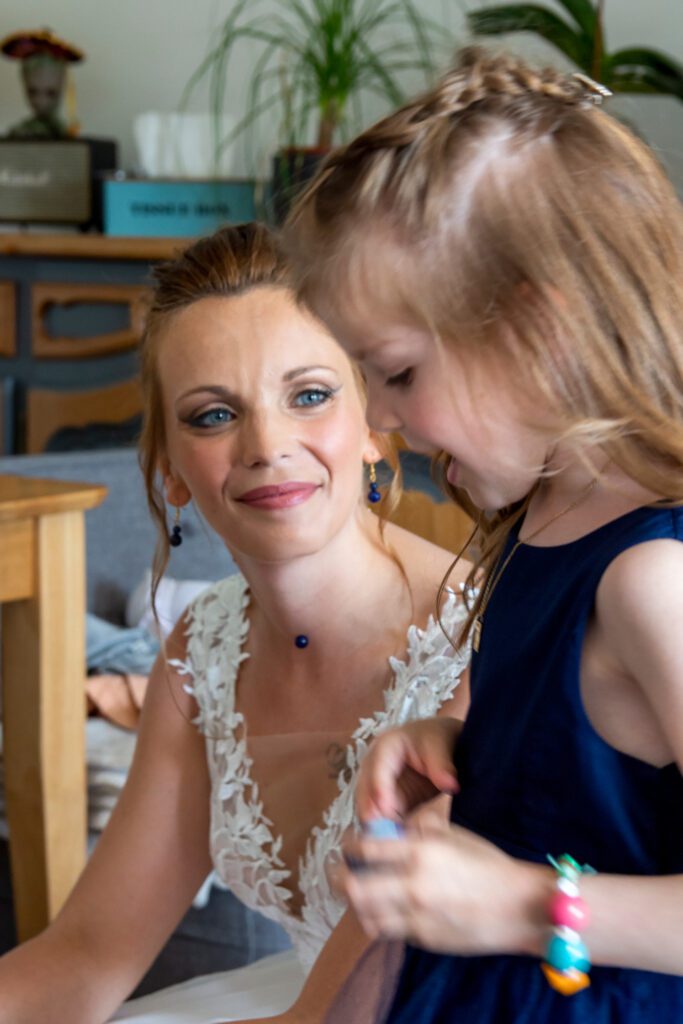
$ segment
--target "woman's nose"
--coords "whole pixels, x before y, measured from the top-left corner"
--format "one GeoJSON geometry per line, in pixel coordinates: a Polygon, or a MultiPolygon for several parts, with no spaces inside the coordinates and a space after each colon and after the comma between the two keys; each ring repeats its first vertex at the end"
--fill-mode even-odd
{"type": "Polygon", "coordinates": [[[244,418],[240,432],[241,456],[244,464],[250,467],[262,465],[272,465],[290,454],[291,438],[281,417],[276,412],[260,410],[244,418]]]}

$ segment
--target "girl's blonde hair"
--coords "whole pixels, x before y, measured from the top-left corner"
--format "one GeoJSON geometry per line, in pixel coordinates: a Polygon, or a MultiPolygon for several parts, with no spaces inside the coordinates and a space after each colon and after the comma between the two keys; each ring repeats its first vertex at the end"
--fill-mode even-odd
{"type": "MultiPolygon", "coordinates": [[[[141,380],[143,399],[143,423],[139,446],[139,456],[150,510],[157,527],[158,540],[153,563],[152,584],[153,599],[169,559],[169,526],[159,470],[167,453],[162,395],[158,370],[158,342],[173,315],[203,298],[212,297],[234,297],[262,286],[290,287],[286,262],[277,244],[276,237],[265,225],[255,223],[227,226],[193,244],[176,258],[158,265],[153,271],[155,286],[152,293],[140,348],[141,380]]],[[[382,440],[382,455],[397,470],[396,447],[389,441],[382,440]]],[[[389,512],[400,494],[400,474],[396,475],[391,497],[385,504],[389,512]]],[[[354,368],[359,390],[365,396],[365,386],[358,370],[354,368]]]]}
{"type": "MultiPolygon", "coordinates": [[[[519,389],[533,383],[557,415],[558,436],[599,444],[606,456],[637,482],[678,504],[683,500],[683,216],[676,193],[651,152],[628,129],[598,108],[599,88],[581,76],[565,76],[552,69],[535,70],[517,58],[469,48],[435,88],[383,120],[332,154],[292,213],[285,235],[298,294],[320,314],[369,298],[418,318],[445,344],[505,351],[514,358],[519,389]]],[[[491,571],[512,526],[526,508],[523,503],[480,521],[478,566],[491,571]]],[[[473,513],[464,495],[450,489],[452,496],[473,513]]]]}

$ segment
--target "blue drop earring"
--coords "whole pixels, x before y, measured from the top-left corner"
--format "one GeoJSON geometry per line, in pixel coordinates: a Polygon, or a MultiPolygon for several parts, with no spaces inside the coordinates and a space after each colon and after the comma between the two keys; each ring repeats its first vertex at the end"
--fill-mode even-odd
{"type": "Polygon", "coordinates": [[[382,496],[377,481],[375,462],[370,464],[369,471],[369,489],[367,494],[367,498],[370,503],[375,504],[382,500],[382,496]]]}
{"type": "Polygon", "coordinates": [[[173,547],[179,547],[182,543],[182,529],[180,523],[180,506],[175,506],[175,518],[173,527],[169,537],[169,544],[173,547]]]}

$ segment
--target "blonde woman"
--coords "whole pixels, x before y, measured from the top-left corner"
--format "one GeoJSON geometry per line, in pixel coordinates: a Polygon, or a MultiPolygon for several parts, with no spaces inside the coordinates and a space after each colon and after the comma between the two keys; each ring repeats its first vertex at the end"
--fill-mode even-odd
{"type": "MultiPolygon", "coordinates": [[[[246,968],[188,983],[125,1005],[114,1019],[159,1024],[266,1019],[287,1024],[321,1021],[328,1003],[366,943],[360,928],[328,885],[325,866],[338,860],[341,836],[353,819],[353,792],[358,765],[379,730],[419,715],[462,711],[467,695],[456,688],[466,658],[454,655],[432,614],[437,585],[451,558],[439,548],[381,520],[368,509],[364,469],[382,454],[365,421],[365,396],[360,375],[320,323],[298,306],[286,284],[286,268],[265,227],[227,227],[160,269],[142,351],[145,408],[142,459],[150,500],[162,534],[158,572],[168,556],[176,515],[192,499],[242,571],[211,587],[189,607],[152,674],[130,777],[109,826],[67,904],[51,928],[0,961],[1,1024],[95,1024],[106,1020],[137,983],[212,869],[246,903],[284,926],[294,948],[246,968]]],[[[455,633],[464,611],[451,595],[441,612],[455,633]]]]}

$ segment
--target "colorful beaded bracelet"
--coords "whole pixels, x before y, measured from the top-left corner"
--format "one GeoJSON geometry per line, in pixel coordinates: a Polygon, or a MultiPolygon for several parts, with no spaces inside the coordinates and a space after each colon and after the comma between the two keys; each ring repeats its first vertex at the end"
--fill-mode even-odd
{"type": "Polygon", "coordinates": [[[589,909],[580,897],[579,882],[584,874],[595,874],[595,870],[588,865],[581,866],[567,853],[556,859],[548,855],[548,860],[557,873],[556,888],[551,900],[549,910],[553,928],[545,953],[545,961],[540,965],[548,982],[556,990],[564,995],[571,995],[587,987],[590,983],[588,976],[591,967],[588,950],[580,935],[589,923],[589,909]]]}

